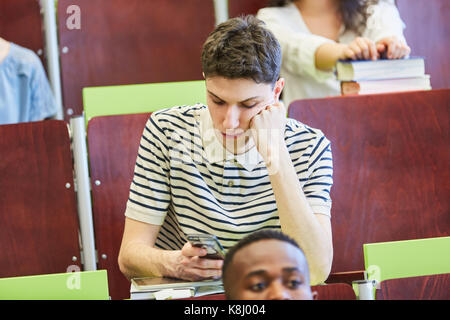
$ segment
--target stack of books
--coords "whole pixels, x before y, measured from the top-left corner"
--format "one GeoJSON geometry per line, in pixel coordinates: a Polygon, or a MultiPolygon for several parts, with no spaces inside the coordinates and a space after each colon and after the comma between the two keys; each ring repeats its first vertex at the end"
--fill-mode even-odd
{"type": "Polygon", "coordinates": [[[207,280],[195,282],[191,282],[183,280],[163,277],[149,277],[147,278],[140,278],[132,279],[131,283],[130,296],[130,300],[160,300],[179,299],[204,296],[214,294],[224,293],[222,280],[207,280]]]}
{"type": "Polygon", "coordinates": [[[404,91],[431,90],[430,76],[425,73],[425,65],[423,57],[409,57],[411,58],[387,60],[389,59],[349,61],[337,61],[336,68],[337,78],[340,82],[342,95],[372,94],[404,91]]]}

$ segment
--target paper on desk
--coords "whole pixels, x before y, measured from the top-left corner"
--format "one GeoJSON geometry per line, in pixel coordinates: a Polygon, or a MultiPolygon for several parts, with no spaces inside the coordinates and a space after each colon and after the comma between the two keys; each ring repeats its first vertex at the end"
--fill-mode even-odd
{"type": "Polygon", "coordinates": [[[156,300],[180,299],[184,298],[188,298],[192,297],[194,292],[194,288],[186,288],[184,289],[164,289],[159,291],[153,292],[153,296],[154,296],[156,300]]]}

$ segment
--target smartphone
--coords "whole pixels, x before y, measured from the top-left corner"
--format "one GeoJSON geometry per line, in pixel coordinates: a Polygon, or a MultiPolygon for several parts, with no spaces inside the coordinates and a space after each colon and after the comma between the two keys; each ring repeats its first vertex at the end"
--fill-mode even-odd
{"type": "Polygon", "coordinates": [[[224,249],[215,235],[205,234],[188,234],[187,239],[193,247],[198,247],[203,248],[207,250],[207,256],[202,256],[199,258],[216,259],[224,259],[225,255],[224,249]]]}

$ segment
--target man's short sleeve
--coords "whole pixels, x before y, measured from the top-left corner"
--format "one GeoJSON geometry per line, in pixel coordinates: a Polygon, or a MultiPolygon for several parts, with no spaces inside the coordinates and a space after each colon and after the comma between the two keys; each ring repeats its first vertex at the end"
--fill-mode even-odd
{"type": "Polygon", "coordinates": [[[303,190],[314,213],[323,214],[331,217],[331,207],[332,203],[330,193],[333,182],[333,171],[331,147],[331,143],[321,134],[316,137],[316,138],[312,148],[308,164],[308,172],[310,173],[308,179],[303,186],[303,190]]]}
{"type": "Polygon", "coordinates": [[[311,128],[293,119],[289,119],[288,123],[287,138],[286,142],[290,153],[292,161],[302,187],[302,189],[313,212],[317,214],[322,214],[331,217],[331,207],[332,203],[330,195],[331,187],[333,183],[333,170],[331,148],[330,142],[323,134],[320,130],[311,128]]]}
{"type": "Polygon", "coordinates": [[[147,123],[142,135],[135,166],[134,176],[130,188],[130,192],[125,215],[129,218],[143,222],[156,225],[162,225],[164,221],[170,203],[169,164],[169,160],[167,156],[169,147],[167,138],[163,129],[159,126],[157,113],[153,113],[147,123]]]}

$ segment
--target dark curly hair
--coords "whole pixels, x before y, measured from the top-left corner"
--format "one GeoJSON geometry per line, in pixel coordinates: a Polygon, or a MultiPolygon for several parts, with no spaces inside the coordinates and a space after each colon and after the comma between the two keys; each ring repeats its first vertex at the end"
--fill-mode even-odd
{"type": "MultiPolygon", "coordinates": [[[[346,30],[350,30],[354,31],[358,34],[361,35],[366,25],[367,20],[370,14],[367,9],[370,5],[377,4],[380,0],[340,0],[340,6],[339,10],[346,30]]],[[[267,7],[279,7],[287,5],[288,3],[295,2],[295,0],[269,0],[267,7]]]]}
{"type": "Polygon", "coordinates": [[[218,25],[215,29],[209,36],[203,45],[202,58],[202,66],[205,77],[221,76],[229,79],[243,78],[252,79],[257,83],[269,83],[273,85],[278,80],[281,66],[281,47],[274,35],[269,30],[264,27],[264,22],[251,15],[250,15],[230,19],[218,25]]]}

